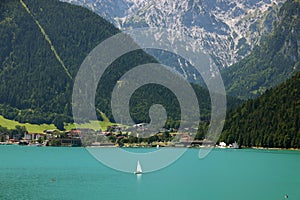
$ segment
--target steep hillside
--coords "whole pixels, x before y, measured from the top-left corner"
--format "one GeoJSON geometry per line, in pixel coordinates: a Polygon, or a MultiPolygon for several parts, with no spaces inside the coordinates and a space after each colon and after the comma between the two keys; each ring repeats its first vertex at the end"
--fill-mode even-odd
{"type": "Polygon", "coordinates": [[[273,89],[267,90],[265,94],[256,99],[248,101],[240,107],[228,113],[223,133],[219,141],[223,141],[230,143],[237,141],[240,145],[247,146],[274,147],[287,148],[300,148],[300,71],[288,81],[273,89]]]}
{"type": "MultiPolygon", "coordinates": [[[[0,5],[0,75],[0,114],[9,119],[13,119],[22,122],[29,122],[38,124],[45,123],[53,123],[57,125],[63,122],[72,122],[71,99],[73,82],[77,72],[83,60],[92,49],[102,41],[111,36],[119,32],[114,26],[102,18],[88,10],[81,7],[72,5],[54,0],[48,1],[44,0],[24,1],[15,1],[2,1],[0,5]]],[[[142,51],[136,51],[114,63],[114,66],[121,65],[121,70],[111,72],[111,77],[118,77],[123,72],[129,69],[130,67],[149,62],[155,62],[155,60],[142,51]]],[[[101,99],[97,103],[101,105],[101,100],[106,106],[109,101],[105,101],[105,99],[101,99]]],[[[104,108],[103,112],[109,112],[104,108]]],[[[107,84],[103,82],[102,86],[107,84]]]]}
{"type": "Polygon", "coordinates": [[[71,111],[71,95],[73,80],[81,63],[90,50],[106,38],[118,32],[110,23],[93,13],[80,7],[52,0],[50,1],[42,0],[26,1],[9,0],[5,1],[1,1],[0,8],[0,88],[0,104],[6,104],[1,106],[1,114],[12,119],[16,119],[23,122],[27,121],[35,123],[52,123],[59,114],[67,121],[70,121],[71,111]]]}
{"type": "MultiPolygon", "coordinates": [[[[38,124],[45,123],[49,124],[53,123],[61,128],[63,122],[72,122],[71,99],[74,79],[83,60],[94,47],[107,38],[119,32],[114,26],[99,16],[84,8],[53,0],[8,0],[1,1],[0,8],[0,108],[0,114],[9,119],[15,120],[22,123],[27,122],[38,124]]],[[[96,103],[97,110],[104,112],[110,120],[113,120],[110,107],[110,100],[111,92],[118,80],[125,72],[138,65],[151,62],[158,62],[140,49],[120,57],[107,69],[97,88],[96,103]]],[[[180,113],[175,97],[162,87],[150,85],[136,92],[132,98],[132,109],[133,117],[137,122],[144,121],[149,121],[148,108],[155,102],[160,102],[166,106],[171,118],[175,119],[180,113]]],[[[193,85],[199,97],[201,110],[205,119],[209,118],[210,100],[208,92],[199,86],[193,85]]],[[[232,98],[228,98],[232,107],[240,102],[232,98]]],[[[99,118],[102,118],[99,111],[99,118]]]]}
{"type": "Polygon", "coordinates": [[[300,2],[297,0],[288,0],[281,8],[277,16],[278,20],[275,25],[273,30],[267,37],[263,39],[259,47],[256,47],[252,53],[244,59],[236,64],[224,70],[222,76],[229,94],[235,96],[242,98],[252,98],[262,94],[267,88],[273,87],[283,82],[293,74],[300,69],[299,66],[300,47],[299,49],[300,39],[300,2]]]}

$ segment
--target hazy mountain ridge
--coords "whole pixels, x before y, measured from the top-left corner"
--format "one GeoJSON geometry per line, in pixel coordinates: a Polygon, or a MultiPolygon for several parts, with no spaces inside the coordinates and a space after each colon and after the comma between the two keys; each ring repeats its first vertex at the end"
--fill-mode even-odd
{"type": "Polygon", "coordinates": [[[219,66],[226,67],[238,61],[250,52],[254,45],[258,44],[261,36],[262,36],[270,31],[274,20],[275,13],[282,1],[266,0],[250,0],[246,1],[242,0],[187,0],[183,1],[177,0],[119,0],[115,1],[97,0],[61,0],[67,2],[84,6],[90,9],[109,20],[122,30],[139,27],[163,27],[183,32],[188,35],[196,39],[196,45],[200,45],[207,49],[219,66]]]}

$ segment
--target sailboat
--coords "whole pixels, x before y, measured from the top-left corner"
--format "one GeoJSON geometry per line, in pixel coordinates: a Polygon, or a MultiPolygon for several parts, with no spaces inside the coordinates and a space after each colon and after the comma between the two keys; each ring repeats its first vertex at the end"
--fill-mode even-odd
{"type": "Polygon", "coordinates": [[[139,160],[138,160],[137,164],[137,168],[135,172],[133,173],[138,174],[142,174],[142,170],[139,160]]]}

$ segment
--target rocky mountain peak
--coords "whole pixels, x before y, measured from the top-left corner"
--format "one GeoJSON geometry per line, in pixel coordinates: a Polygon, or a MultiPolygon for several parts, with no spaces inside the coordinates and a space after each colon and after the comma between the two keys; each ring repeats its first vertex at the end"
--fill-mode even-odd
{"type": "Polygon", "coordinates": [[[182,0],[116,0],[112,1],[102,0],[61,0],[71,3],[84,6],[92,10],[105,18],[123,30],[140,27],[162,27],[183,32],[197,40],[196,45],[200,45],[206,49],[213,57],[218,65],[222,67],[229,66],[245,57],[255,45],[259,43],[261,37],[271,31],[272,24],[276,16],[275,14],[284,0],[182,0]]]}

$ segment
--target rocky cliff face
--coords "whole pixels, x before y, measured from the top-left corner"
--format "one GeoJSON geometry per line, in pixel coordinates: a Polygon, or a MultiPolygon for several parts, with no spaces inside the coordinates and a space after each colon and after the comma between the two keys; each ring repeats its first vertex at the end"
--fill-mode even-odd
{"type": "Polygon", "coordinates": [[[163,27],[183,32],[197,40],[195,45],[200,45],[206,49],[212,56],[217,64],[222,67],[230,66],[231,65],[247,55],[255,45],[259,43],[261,37],[271,31],[273,21],[276,19],[276,13],[283,0],[187,0],[116,0],[112,1],[102,0],[61,0],[67,2],[84,6],[90,9],[109,20],[119,28],[124,30],[132,28],[143,27],[163,27]]]}
{"type": "Polygon", "coordinates": [[[268,89],[276,86],[290,78],[295,72],[300,70],[300,60],[299,62],[300,54],[300,22],[299,18],[300,8],[300,2],[297,0],[287,0],[281,7],[277,15],[278,20],[274,24],[272,31],[261,41],[260,45],[254,48],[251,53],[239,62],[222,71],[222,78],[226,86],[227,93],[234,96],[245,99],[249,98],[253,98],[263,94],[268,89]]]}

